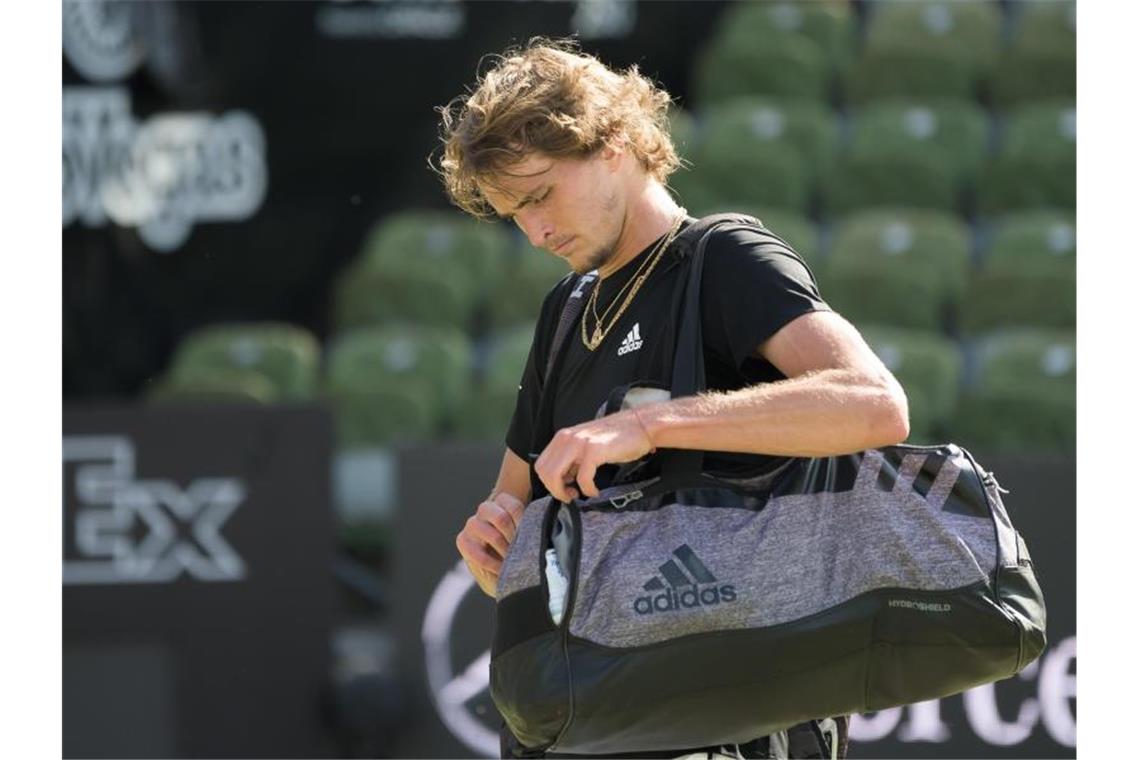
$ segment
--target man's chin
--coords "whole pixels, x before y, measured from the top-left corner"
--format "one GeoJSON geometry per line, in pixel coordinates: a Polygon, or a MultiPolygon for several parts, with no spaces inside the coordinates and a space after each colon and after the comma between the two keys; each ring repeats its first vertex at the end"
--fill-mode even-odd
{"type": "Polygon", "coordinates": [[[611,253],[604,251],[597,252],[583,259],[574,258],[572,259],[568,258],[567,262],[572,270],[579,275],[583,275],[600,268],[612,257],[611,253]]]}

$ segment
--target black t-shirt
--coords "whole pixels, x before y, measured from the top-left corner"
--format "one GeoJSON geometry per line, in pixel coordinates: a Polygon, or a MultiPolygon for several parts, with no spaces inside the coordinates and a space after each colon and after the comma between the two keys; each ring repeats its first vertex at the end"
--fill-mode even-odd
{"type": "MultiPolygon", "coordinates": [[[[786,378],[774,365],[754,354],[758,347],[788,323],[805,313],[828,309],[808,268],[798,254],[767,230],[735,228],[714,230],[707,244],[701,290],[702,333],[707,387],[713,390],[731,390],[786,378]]],[[[554,405],[554,431],[595,418],[613,388],[636,381],[655,381],[668,388],[670,378],[661,376],[658,361],[669,335],[674,290],[686,270],[668,250],[599,348],[590,352],[581,339],[581,325],[576,322],[567,338],[566,352],[557,375],[554,405]]],[[[577,278],[570,274],[551,290],[543,304],[505,443],[516,455],[534,464],[533,438],[549,353],[561,312],[577,278]]],[[[602,315],[656,245],[656,241],[598,285],[597,313],[602,315]]],[[[723,453],[706,457],[705,467],[729,474],[752,472],[776,460],[762,456],[723,453]]],[[[591,331],[595,323],[591,315],[586,322],[591,331]]]]}

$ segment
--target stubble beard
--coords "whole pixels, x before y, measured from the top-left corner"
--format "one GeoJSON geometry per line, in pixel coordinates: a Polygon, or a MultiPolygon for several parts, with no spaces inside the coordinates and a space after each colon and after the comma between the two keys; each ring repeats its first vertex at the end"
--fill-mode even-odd
{"type": "MultiPolygon", "coordinates": [[[[614,257],[620,229],[614,235],[614,239],[591,254],[585,257],[585,261],[579,265],[570,264],[576,274],[582,275],[601,268],[614,257]]],[[[602,204],[603,213],[608,216],[612,215],[619,206],[617,191],[611,191],[602,204]]]]}

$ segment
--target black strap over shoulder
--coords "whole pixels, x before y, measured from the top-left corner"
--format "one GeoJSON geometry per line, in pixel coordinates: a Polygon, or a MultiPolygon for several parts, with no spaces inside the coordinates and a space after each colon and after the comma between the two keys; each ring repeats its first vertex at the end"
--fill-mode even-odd
{"type": "MultiPolygon", "coordinates": [[[[711,215],[695,220],[682,230],[669,248],[675,260],[689,264],[689,277],[683,286],[678,288],[673,304],[673,313],[682,315],[672,355],[671,394],[674,398],[696,394],[706,388],[700,309],[700,288],[704,252],[710,232],[720,225],[762,228],[762,223],[754,217],[737,213],[724,213],[711,215]]],[[[591,291],[598,283],[597,272],[591,272],[577,278],[563,306],[548,356],[530,454],[532,463],[553,436],[553,399],[556,380],[564,355],[569,334],[580,318],[591,291]]],[[[700,471],[703,461],[703,452],[690,450],[662,450],[659,454],[663,465],[679,475],[700,471]]],[[[535,475],[531,468],[532,494],[541,495],[547,491],[535,475]]]]}

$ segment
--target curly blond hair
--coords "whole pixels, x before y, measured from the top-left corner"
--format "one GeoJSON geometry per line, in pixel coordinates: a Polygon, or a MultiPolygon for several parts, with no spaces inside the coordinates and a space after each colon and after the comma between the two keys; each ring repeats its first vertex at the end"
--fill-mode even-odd
{"type": "Polygon", "coordinates": [[[440,108],[442,155],[436,168],[453,203],[476,217],[487,218],[496,213],[480,190],[479,181],[494,185],[495,178],[510,174],[510,168],[536,151],[554,158],[587,158],[612,140],[621,139],[648,174],[662,182],[681,164],[669,134],[668,113],[672,97],[632,67],[617,73],[594,57],[581,52],[574,40],[531,39],[525,47],[512,47],[492,59],[497,64],[477,78],[474,88],[440,108]]]}

